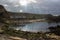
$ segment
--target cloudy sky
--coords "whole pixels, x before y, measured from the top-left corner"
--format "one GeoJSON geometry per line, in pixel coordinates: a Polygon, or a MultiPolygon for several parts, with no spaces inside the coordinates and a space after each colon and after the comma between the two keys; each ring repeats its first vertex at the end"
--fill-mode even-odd
{"type": "Polygon", "coordinates": [[[49,14],[60,15],[60,0],[0,0],[0,4],[4,6],[6,9],[6,10],[16,12],[26,12],[31,13],[44,14],[49,14]]]}

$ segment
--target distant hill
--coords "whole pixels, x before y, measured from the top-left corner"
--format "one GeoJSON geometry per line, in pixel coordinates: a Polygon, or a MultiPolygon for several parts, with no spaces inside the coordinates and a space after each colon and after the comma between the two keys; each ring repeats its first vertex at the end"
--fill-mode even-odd
{"type": "Polygon", "coordinates": [[[1,4],[0,7],[0,15],[2,12],[4,16],[10,18],[8,17],[12,18],[10,17],[15,18],[29,18],[34,19],[45,18],[49,16],[51,16],[51,14],[38,14],[26,13],[22,13],[14,12],[10,12],[6,11],[6,10],[1,4]]]}

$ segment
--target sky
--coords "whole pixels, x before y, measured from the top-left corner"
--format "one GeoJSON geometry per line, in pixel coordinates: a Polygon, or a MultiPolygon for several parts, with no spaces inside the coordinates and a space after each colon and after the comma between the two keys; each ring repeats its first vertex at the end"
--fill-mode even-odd
{"type": "Polygon", "coordinates": [[[0,5],[3,5],[7,11],[16,12],[24,12],[37,14],[47,14],[60,15],[60,0],[0,0],[0,5]]]}

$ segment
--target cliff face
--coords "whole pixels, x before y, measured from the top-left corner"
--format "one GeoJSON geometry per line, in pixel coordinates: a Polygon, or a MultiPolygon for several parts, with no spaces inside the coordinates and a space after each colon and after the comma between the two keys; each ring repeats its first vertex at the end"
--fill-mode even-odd
{"type": "Polygon", "coordinates": [[[1,4],[0,7],[0,16],[5,16],[3,17],[8,18],[9,17],[7,12],[3,6],[1,4]]]}

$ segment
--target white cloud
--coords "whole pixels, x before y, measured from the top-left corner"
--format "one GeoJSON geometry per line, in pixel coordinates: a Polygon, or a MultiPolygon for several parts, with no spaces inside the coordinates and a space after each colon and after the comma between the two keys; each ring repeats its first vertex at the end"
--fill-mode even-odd
{"type": "Polygon", "coordinates": [[[23,10],[20,10],[20,12],[23,12],[23,10]]]}
{"type": "Polygon", "coordinates": [[[3,6],[7,7],[8,5],[7,4],[3,4],[3,6]]]}
{"type": "Polygon", "coordinates": [[[14,5],[14,7],[18,7],[20,5],[14,5]]]}

